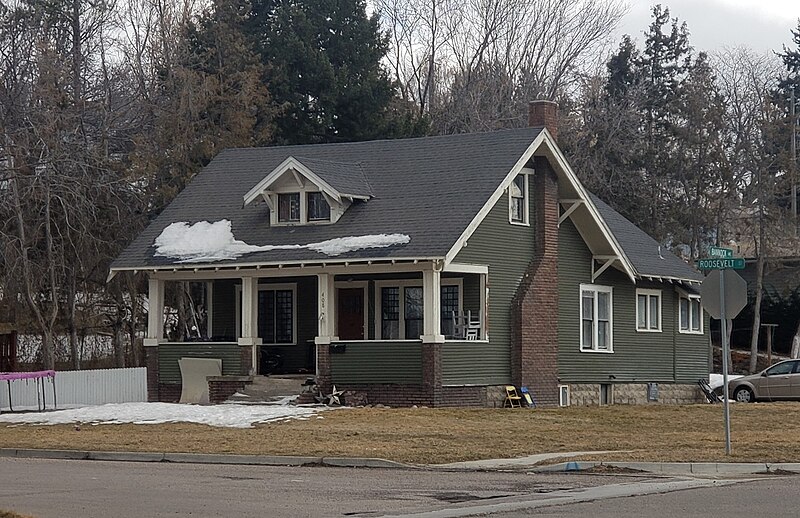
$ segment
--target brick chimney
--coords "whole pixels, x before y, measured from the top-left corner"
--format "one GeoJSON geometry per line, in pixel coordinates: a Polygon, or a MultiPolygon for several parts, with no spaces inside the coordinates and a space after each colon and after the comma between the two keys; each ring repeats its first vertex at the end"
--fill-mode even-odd
{"type": "Polygon", "coordinates": [[[529,127],[546,127],[556,141],[558,137],[558,105],[556,102],[547,100],[535,100],[529,102],[529,127]]]}
{"type": "MultiPolygon", "coordinates": [[[[512,302],[512,334],[511,367],[512,381],[515,385],[528,387],[539,405],[549,407],[558,406],[558,311],[559,297],[558,282],[559,202],[557,174],[546,157],[540,156],[531,159],[534,172],[530,191],[532,196],[531,223],[534,236],[534,248],[530,263],[512,302]]],[[[553,137],[557,137],[557,104],[551,101],[532,101],[529,107],[529,121],[531,127],[546,127],[553,137]]]]}

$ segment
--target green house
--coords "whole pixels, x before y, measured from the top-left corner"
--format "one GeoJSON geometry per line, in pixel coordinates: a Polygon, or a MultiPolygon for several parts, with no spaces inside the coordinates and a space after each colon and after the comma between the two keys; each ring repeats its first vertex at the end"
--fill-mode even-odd
{"type": "Polygon", "coordinates": [[[223,150],[113,263],[111,272],[132,271],[149,277],[149,312],[146,346],[150,400],[175,400],[182,387],[178,359],[194,357],[222,359],[222,375],[258,375],[276,367],[270,360],[279,357],[281,371],[313,374],[322,392],[345,389],[362,401],[395,405],[502,405],[504,385],[526,386],[539,406],[699,401],[697,380],[708,376],[709,328],[698,293],[700,274],[581,186],[556,142],[556,105],[542,100],[531,104],[530,127],[496,132],[367,142],[223,150]],[[174,293],[188,294],[196,321],[177,334],[172,330],[174,293]]]}

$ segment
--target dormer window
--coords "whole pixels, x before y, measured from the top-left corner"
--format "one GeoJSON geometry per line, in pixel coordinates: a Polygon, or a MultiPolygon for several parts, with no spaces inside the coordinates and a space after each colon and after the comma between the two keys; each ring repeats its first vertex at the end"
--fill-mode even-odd
{"type": "Polygon", "coordinates": [[[285,193],[283,194],[278,194],[278,221],[282,223],[296,222],[300,222],[301,218],[300,211],[300,193],[285,193]]]}
{"type": "Polygon", "coordinates": [[[308,221],[329,221],[330,219],[331,211],[330,206],[322,192],[307,192],[307,205],[308,221]]]}
{"type": "Polygon", "coordinates": [[[326,224],[335,223],[353,203],[367,201],[373,197],[372,190],[359,163],[350,163],[336,162],[315,158],[295,157],[289,156],[248,192],[244,197],[245,206],[263,199],[269,209],[269,224],[275,226],[326,224]]]}

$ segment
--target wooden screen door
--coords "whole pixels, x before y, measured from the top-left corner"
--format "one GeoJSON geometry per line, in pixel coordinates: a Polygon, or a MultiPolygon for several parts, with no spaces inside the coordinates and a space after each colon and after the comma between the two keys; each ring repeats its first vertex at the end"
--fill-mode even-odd
{"type": "Polygon", "coordinates": [[[362,340],[365,338],[364,321],[364,290],[361,288],[339,288],[337,292],[338,300],[337,307],[338,331],[338,335],[341,340],[362,340]]]}

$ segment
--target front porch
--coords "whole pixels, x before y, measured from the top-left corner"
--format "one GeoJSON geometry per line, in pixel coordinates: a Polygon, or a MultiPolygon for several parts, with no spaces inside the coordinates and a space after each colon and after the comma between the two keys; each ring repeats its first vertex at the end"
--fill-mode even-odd
{"type": "MultiPolygon", "coordinates": [[[[486,377],[470,379],[470,372],[489,347],[488,268],[469,265],[451,265],[443,269],[440,262],[395,261],[378,264],[307,265],[185,271],[155,271],[150,273],[149,292],[150,312],[146,344],[150,400],[174,401],[180,397],[181,382],[178,360],[185,357],[222,359],[222,375],[305,374],[315,376],[321,391],[348,390],[364,403],[440,406],[455,385],[462,400],[466,391],[484,394],[465,396],[485,402],[486,377]]],[[[495,377],[497,385],[507,382],[507,375],[499,371],[495,377]]]]}

